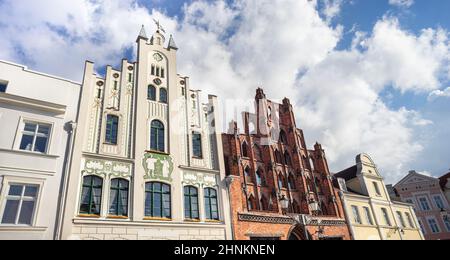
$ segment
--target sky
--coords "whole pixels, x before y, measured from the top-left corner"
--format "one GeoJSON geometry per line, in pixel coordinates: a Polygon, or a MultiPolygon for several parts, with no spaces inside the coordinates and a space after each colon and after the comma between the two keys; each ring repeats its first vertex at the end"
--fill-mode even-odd
{"type": "Polygon", "coordinates": [[[48,0],[0,0],[0,36],[0,59],[26,65],[31,69],[75,80],[81,81],[85,59],[94,61],[100,74],[108,64],[118,67],[122,58],[135,59],[135,41],[142,24],[146,26],[148,35],[156,29],[152,18],[159,19],[169,35],[173,34],[178,47],[178,72],[190,77],[191,85],[204,92],[218,95],[221,100],[240,100],[242,105],[253,98],[257,87],[262,86],[270,99],[279,100],[288,96],[294,106],[298,126],[304,130],[307,142],[311,147],[317,140],[324,145],[331,170],[337,172],[353,165],[357,154],[364,153],[371,155],[388,183],[395,183],[413,169],[431,176],[440,176],[450,170],[450,117],[450,59],[449,20],[450,1],[434,0],[195,0],[74,0],[70,1],[48,0]]]}

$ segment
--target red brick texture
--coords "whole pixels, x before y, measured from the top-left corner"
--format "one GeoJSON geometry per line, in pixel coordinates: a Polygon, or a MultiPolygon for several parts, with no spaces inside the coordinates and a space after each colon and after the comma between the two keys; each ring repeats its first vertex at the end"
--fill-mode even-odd
{"type": "Polygon", "coordinates": [[[295,237],[302,239],[308,238],[317,239],[321,237],[350,239],[348,228],[345,223],[342,205],[336,190],[333,188],[332,181],[324,151],[319,143],[314,146],[314,150],[308,150],[302,130],[297,128],[292,106],[288,99],[284,99],[282,104],[278,104],[266,99],[264,92],[258,88],[255,102],[256,115],[244,113],[244,133],[240,133],[235,123],[231,124],[233,128],[223,135],[223,143],[226,168],[227,173],[233,180],[230,186],[230,194],[233,219],[233,228],[235,239],[240,240],[247,240],[253,238],[272,238],[287,239],[295,237]],[[301,214],[312,216],[316,218],[330,220],[327,225],[321,227],[322,232],[318,232],[320,226],[312,226],[302,227],[289,222],[290,218],[286,214],[292,215],[301,214]],[[286,212],[282,209],[280,200],[284,196],[289,202],[289,206],[286,212]],[[312,201],[319,203],[320,207],[318,211],[314,211],[311,205],[312,201]],[[252,216],[251,220],[239,218],[240,215],[252,216]]]}

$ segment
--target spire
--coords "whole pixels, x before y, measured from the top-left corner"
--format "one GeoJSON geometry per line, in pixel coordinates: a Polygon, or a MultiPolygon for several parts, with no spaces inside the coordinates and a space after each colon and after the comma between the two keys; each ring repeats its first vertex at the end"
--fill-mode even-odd
{"type": "Polygon", "coordinates": [[[168,49],[171,49],[178,50],[178,48],[174,40],[172,35],[170,35],[169,43],[168,45],[168,49]]]}
{"type": "Polygon", "coordinates": [[[140,30],[138,38],[148,39],[147,36],[145,29],[145,27],[146,26],[142,25],[141,30],[140,30]]]}

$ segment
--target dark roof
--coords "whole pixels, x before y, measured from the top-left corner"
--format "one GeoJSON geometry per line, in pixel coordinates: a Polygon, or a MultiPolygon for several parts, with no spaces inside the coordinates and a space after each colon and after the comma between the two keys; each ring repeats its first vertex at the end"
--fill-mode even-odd
{"type": "Polygon", "coordinates": [[[441,188],[444,189],[446,185],[448,180],[450,177],[450,172],[445,175],[439,178],[441,188]]]}
{"type": "Polygon", "coordinates": [[[356,178],[357,172],[357,167],[356,165],[335,174],[334,177],[338,178],[342,178],[346,180],[347,181],[356,178]]]}

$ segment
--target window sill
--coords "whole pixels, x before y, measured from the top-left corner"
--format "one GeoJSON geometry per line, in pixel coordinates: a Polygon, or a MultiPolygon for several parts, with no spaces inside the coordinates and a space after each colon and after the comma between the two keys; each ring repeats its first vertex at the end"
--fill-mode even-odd
{"type": "Polygon", "coordinates": [[[102,217],[99,215],[93,215],[85,214],[81,214],[76,217],[83,218],[94,218],[98,219],[102,217]]]}
{"type": "Polygon", "coordinates": [[[191,158],[199,160],[203,160],[205,158],[201,157],[194,156],[191,158]]]}
{"type": "Polygon", "coordinates": [[[185,219],[184,221],[186,222],[199,223],[202,221],[198,219],[185,219]]]}
{"type": "Polygon", "coordinates": [[[5,152],[21,154],[26,155],[42,157],[50,158],[55,159],[61,157],[58,155],[52,155],[44,153],[35,152],[22,150],[17,150],[5,149],[1,149],[0,147],[0,152],[5,152]]]}
{"type": "Polygon", "coordinates": [[[170,218],[158,218],[150,217],[146,217],[142,220],[147,221],[172,221],[172,219],[170,218]]]}
{"type": "Polygon", "coordinates": [[[107,219],[116,219],[123,220],[127,220],[130,218],[127,216],[107,216],[107,219]]]}
{"type": "Polygon", "coordinates": [[[157,154],[170,156],[168,155],[171,155],[165,152],[151,150],[147,150],[144,152],[148,153],[152,153],[157,154]]]}
{"type": "Polygon", "coordinates": [[[206,223],[215,223],[218,224],[223,222],[220,220],[205,220],[206,223]]]}

